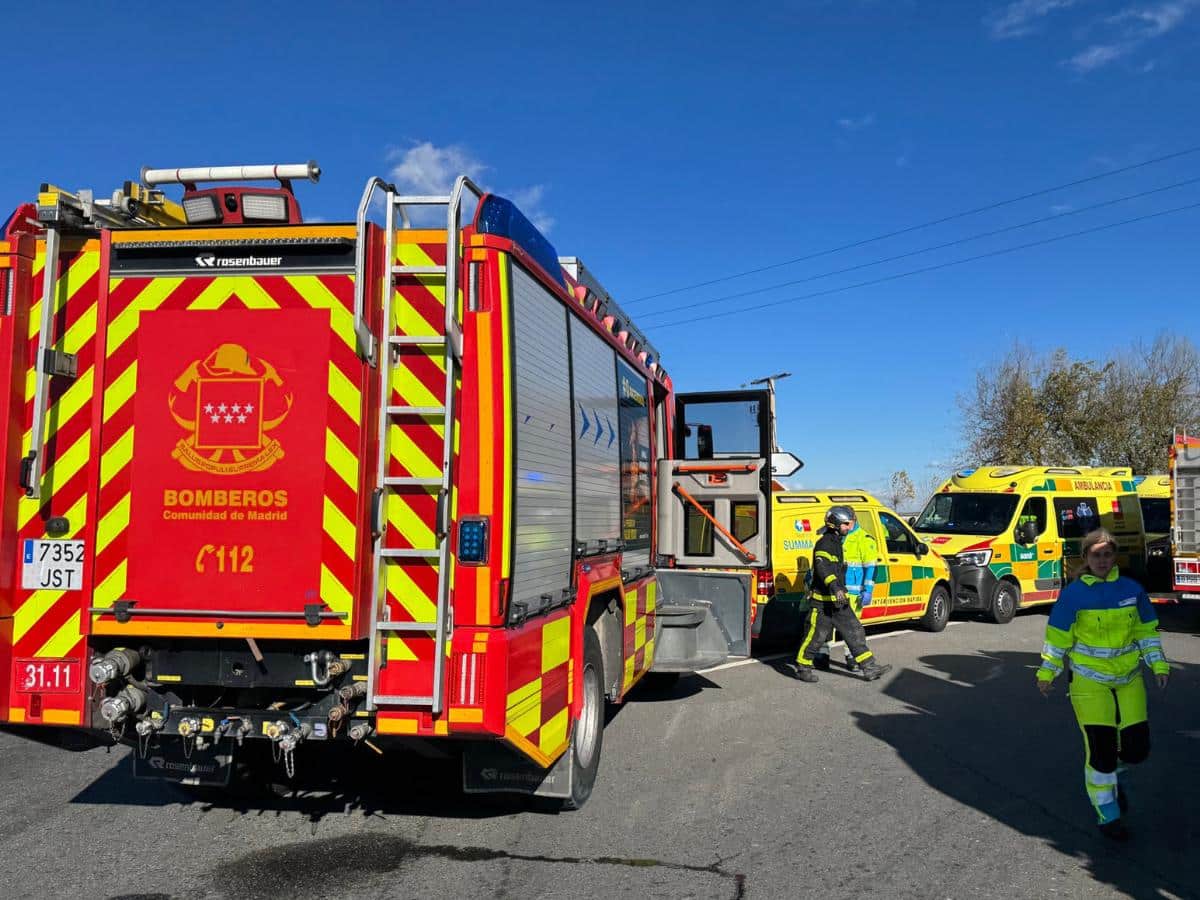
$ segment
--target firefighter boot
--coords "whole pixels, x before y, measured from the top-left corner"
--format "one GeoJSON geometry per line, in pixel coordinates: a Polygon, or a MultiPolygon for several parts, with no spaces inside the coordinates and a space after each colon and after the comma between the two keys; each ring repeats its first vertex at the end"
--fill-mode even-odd
{"type": "Polygon", "coordinates": [[[813,667],[821,671],[829,672],[831,665],[830,656],[826,654],[818,654],[813,659],[813,667]]]}
{"type": "Polygon", "coordinates": [[[862,676],[864,680],[871,681],[877,680],[893,668],[891,664],[880,665],[873,656],[863,661],[860,666],[862,676]]]}
{"type": "Polygon", "coordinates": [[[803,665],[799,663],[793,663],[793,674],[796,679],[802,682],[809,683],[817,683],[820,679],[811,666],[803,665]]]}
{"type": "Polygon", "coordinates": [[[852,655],[847,652],[845,659],[845,665],[847,670],[852,673],[858,671],[859,665],[852,655]]]}

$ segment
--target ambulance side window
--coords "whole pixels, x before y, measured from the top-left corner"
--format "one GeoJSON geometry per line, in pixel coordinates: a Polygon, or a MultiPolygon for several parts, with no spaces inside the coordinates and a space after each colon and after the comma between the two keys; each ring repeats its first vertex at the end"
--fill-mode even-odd
{"type": "Polygon", "coordinates": [[[1036,522],[1038,534],[1042,534],[1046,531],[1047,523],[1047,506],[1045,497],[1031,497],[1026,502],[1017,521],[1018,526],[1031,521],[1036,522]]]}
{"type": "Polygon", "coordinates": [[[915,554],[916,550],[913,537],[899,520],[888,513],[880,511],[879,516],[887,536],[886,541],[888,553],[896,554],[915,554]]]}
{"type": "Polygon", "coordinates": [[[1054,499],[1054,509],[1060,537],[1065,539],[1080,538],[1100,526],[1099,507],[1095,497],[1077,497],[1059,497],[1054,499]]]}

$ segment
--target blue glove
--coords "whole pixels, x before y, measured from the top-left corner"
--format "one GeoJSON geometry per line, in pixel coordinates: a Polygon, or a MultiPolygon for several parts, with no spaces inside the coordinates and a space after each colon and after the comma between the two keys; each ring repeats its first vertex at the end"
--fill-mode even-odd
{"type": "Polygon", "coordinates": [[[860,605],[863,607],[870,605],[872,597],[873,588],[866,588],[860,596],[860,605]]]}

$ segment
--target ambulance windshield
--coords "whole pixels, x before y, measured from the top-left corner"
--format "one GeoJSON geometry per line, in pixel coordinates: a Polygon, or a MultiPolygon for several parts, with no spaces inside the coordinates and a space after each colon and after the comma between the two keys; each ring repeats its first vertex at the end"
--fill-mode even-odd
{"type": "Polygon", "coordinates": [[[943,493],[932,497],[914,526],[916,531],[943,534],[963,534],[996,535],[1004,531],[1010,524],[1019,498],[1013,494],[967,493],[943,493]]]}

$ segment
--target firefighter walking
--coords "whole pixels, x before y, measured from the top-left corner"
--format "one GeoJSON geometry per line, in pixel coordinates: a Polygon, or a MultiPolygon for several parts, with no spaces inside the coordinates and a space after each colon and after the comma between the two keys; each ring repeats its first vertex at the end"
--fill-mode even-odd
{"type": "MultiPolygon", "coordinates": [[[[879,665],[867,644],[864,630],[855,612],[847,586],[847,566],[844,556],[844,541],[857,524],[856,515],[849,506],[834,505],[826,512],[824,530],[814,549],[812,575],[812,606],[807,630],[796,659],[796,677],[803,682],[814,683],[819,680],[813,667],[835,628],[844,637],[849,655],[858,666],[864,679],[870,681],[876,680],[891,669],[891,665],[879,665]]],[[[828,656],[826,651],[825,660],[827,666],[828,656]]]]}
{"type": "Polygon", "coordinates": [[[1048,696],[1055,678],[1068,668],[1069,695],[1085,744],[1085,787],[1103,835],[1117,841],[1129,838],[1121,817],[1129,803],[1118,779],[1125,767],[1145,761],[1150,749],[1146,691],[1140,665],[1151,669],[1159,688],[1165,688],[1170,671],[1158,632],[1158,621],[1145,590],[1134,580],[1121,576],[1115,562],[1116,542],[1108,531],[1099,528],[1087,534],[1080,545],[1085,571],[1064,589],[1050,611],[1040,665],[1036,675],[1038,689],[1048,696]]]}

